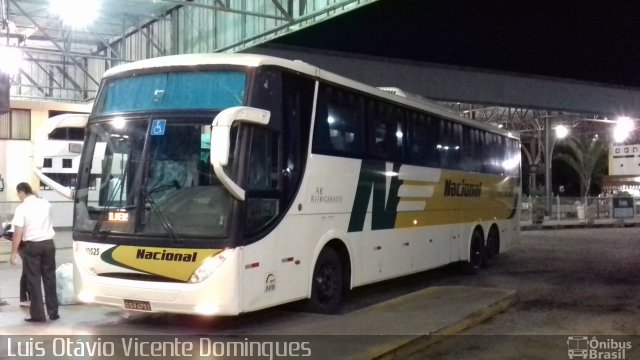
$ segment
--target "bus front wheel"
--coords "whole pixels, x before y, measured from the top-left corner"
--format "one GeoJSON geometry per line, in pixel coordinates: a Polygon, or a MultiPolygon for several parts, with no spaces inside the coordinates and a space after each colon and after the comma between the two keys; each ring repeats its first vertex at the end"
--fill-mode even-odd
{"type": "Polygon", "coordinates": [[[334,249],[327,247],[322,250],[318,258],[313,272],[311,296],[308,303],[309,310],[313,312],[326,314],[335,313],[339,308],[342,302],[344,285],[344,281],[343,266],[337,253],[334,249]]]}

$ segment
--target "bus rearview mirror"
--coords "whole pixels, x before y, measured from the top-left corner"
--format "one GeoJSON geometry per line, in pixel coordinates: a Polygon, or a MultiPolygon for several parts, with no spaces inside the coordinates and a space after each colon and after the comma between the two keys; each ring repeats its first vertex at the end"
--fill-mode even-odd
{"type": "Polygon", "coordinates": [[[239,106],[226,109],[219,113],[213,120],[211,133],[210,156],[210,161],[216,175],[227,189],[239,200],[244,201],[244,190],[231,180],[224,171],[223,167],[228,165],[231,140],[230,138],[231,128],[236,121],[259,125],[268,125],[270,117],[270,112],[266,110],[249,107],[239,106]]]}
{"type": "Polygon", "coordinates": [[[214,119],[212,124],[211,143],[210,149],[211,161],[217,160],[223,166],[228,165],[230,141],[230,130],[234,122],[239,121],[253,124],[266,125],[269,123],[270,115],[270,111],[249,107],[239,106],[226,109],[219,113],[214,119]]]}

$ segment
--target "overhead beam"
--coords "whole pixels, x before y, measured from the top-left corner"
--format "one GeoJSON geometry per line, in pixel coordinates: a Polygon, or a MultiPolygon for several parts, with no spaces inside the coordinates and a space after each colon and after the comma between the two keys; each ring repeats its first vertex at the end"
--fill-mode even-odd
{"type": "Polygon", "coordinates": [[[127,17],[127,18],[137,29],[138,33],[142,34],[145,38],[145,39],[151,43],[151,45],[155,47],[162,55],[166,55],[166,53],[165,49],[160,46],[150,35],[145,32],[145,27],[148,31],[149,27],[148,26],[144,27],[143,26],[140,22],[135,19],[130,18],[132,17],[127,17]]]}
{"type": "Polygon", "coordinates": [[[47,97],[47,94],[44,88],[39,84],[27,73],[24,70],[20,69],[20,72],[21,76],[25,77],[34,87],[35,88],[42,93],[43,96],[47,97]]]}
{"type": "Polygon", "coordinates": [[[289,21],[293,20],[293,18],[291,14],[282,6],[278,0],[272,0],[272,2],[275,6],[284,16],[289,21]]]}
{"type": "MultiPolygon", "coordinates": [[[[129,16],[125,16],[121,17],[121,32],[117,35],[115,39],[111,40],[110,43],[112,45],[117,43],[136,33],[142,31],[139,29],[143,28],[148,27],[157,22],[164,21],[173,22],[169,17],[168,19],[166,14],[162,14],[155,17],[150,17],[150,20],[143,24],[129,16]],[[126,20],[128,20],[132,24],[130,27],[126,20]]],[[[100,53],[106,49],[106,47],[99,47],[92,52],[95,54],[100,53]]],[[[162,48],[159,44],[154,43],[155,48],[162,48]]],[[[132,60],[120,59],[123,61],[129,62],[132,60]]],[[[108,60],[115,60],[110,58],[105,59],[108,60]]],[[[164,50],[165,55],[167,50],[164,50]]]]}
{"type": "Polygon", "coordinates": [[[342,13],[353,10],[357,7],[361,7],[380,0],[344,0],[321,9],[317,11],[294,19],[285,24],[280,25],[251,37],[243,39],[232,44],[221,48],[217,48],[215,52],[237,52],[267,41],[281,34],[294,29],[299,31],[302,27],[312,25],[315,21],[328,19],[342,13]]]}
{"type": "Polygon", "coordinates": [[[187,2],[179,0],[158,0],[164,3],[169,3],[183,6],[203,8],[213,10],[244,15],[285,21],[289,21],[290,20],[286,17],[266,14],[264,13],[233,9],[228,6],[220,6],[208,5],[195,2],[187,2]]]}
{"type": "Polygon", "coordinates": [[[83,90],[83,89],[68,73],[63,67],[59,66],[55,66],[55,67],[62,76],[73,85],[76,90],[83,90]]]}
{"type": "MultiPolygon", "coordinates": [[[[93,54],[87,54],[75,52],[69,52],[65,54],[61,54],[60,51],[39,48],[27,47],[19,47],[24,52],[35,54],[39,54],[59,56],[75,57],[91,59],[106,60],[114,60],[114,58],[106,56],[102,56],[93,54]]],[[[120,60],[123,61],[132,61],[130,60],[120,60]]]]}
{"type": "Polygon", "coordinates": [[[306,48],[261,46],[252,48],[246,51],[292,59],[298,59],[336,73],[373,86],[393,86],[438,101],[460,102],[518,107],[551,109],[561,111],[601,114],[610,116],[623,114],[640,119],[640,89],[622,87],[564,79],[508,74],[484,70],[415,62],[399,59],[361,56],[347,53],[329,52],[306,48]]]}
{"type": "MultiPolygon", "coordinates": [[[[47,67],[42,66],[39,60],[34,58],[32,55],[26,52],[23,52],[24,56],[25,55],[39,67],[44,73],[48,74],[48,69],[45,68],[47,67]]],[[[52,82],[56,84],[58,87],[62,88],[63,86],[53,77],[51,77],[52,82]]]]}
{"type": "Polygon", "coordinates": [[[88,30],[97,37],[98,37],[101,42],[112,51],[113,54],[116,55],[116,60],[122,60],[122,57],[118,51],[114,49],[106,39],[96,32],[95,33],[94,29],[90,26],[88,24],[87,29],[88,30]]]}
{"type": "MultiPolygon", "coordinates": [[[[73,56],[69,56],[72,61],[85,73],[87,77],[97,85],[99,84],[84,67],[84,66],[77,61],[73,56]]],[[[37,27],[35,28],[40,28],[39,24],[31,18],[29,14],[24,11],[16,2],[15,0],[10,0],[14,7],[18,9],[22,13],[37,27]]],[[[49,41],[51,41],[55,47],[59,49],[62,53],[68,56],[68,51],[62,47],[55,41],[48,36],[45,32],[42,33],[49,38],[49,41]]]]}

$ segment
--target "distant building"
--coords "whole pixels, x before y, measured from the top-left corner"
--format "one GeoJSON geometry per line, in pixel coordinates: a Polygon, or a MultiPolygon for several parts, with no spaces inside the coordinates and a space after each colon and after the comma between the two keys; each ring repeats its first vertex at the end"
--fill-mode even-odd
{"type": "Polygon", "coordinates": [[[632,144],[628,145],[610,145],[609,150],[609,175],[603,178],[603,191],[609,194],[618,192],[625,191],[634,196],[640,196],[640,144],[632,144]]]}

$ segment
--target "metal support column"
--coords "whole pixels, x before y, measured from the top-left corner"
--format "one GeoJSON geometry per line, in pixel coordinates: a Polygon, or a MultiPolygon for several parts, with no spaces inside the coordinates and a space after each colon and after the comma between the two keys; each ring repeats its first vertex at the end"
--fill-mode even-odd
{"type": "Polygon", "coordinates": [[[548,116],[545,119],[545,128],[544,132],[545,136],[545,183],[546,205],[546,215],[550,217],[552,214],[552,180],[551,176],[552,166],[552,154],[553,148],[551,132],[551,120],[548,116]]]}

